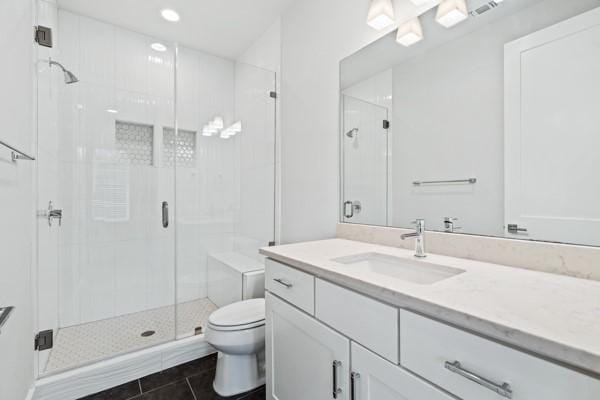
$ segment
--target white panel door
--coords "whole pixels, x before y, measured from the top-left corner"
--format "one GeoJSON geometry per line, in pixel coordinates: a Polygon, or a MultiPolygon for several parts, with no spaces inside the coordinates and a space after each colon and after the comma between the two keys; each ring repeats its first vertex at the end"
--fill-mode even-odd
{"type": "Polygon", "coordinates": [[[348,96],[343,96],[343,130],[342,134],[343,164],[343,177],[342,218],[343,222],[364,224],[387,225],[388,135],[383,123],[388,119],[387,108],[348,96]]]}
{"type": "Polygon", "coordinates": [[[332,399],[345,400],[349,399],[349,340],[290,305],[268,293],[266,297],[266,314],[267,341],[266,345],[267,369],[267,400],[328,400],[332,399]],[[334,387],[341,390],[334,398],[334,387]],[[336,368],[332,367],[336,361],[336,368]]]}
{"type": "Polygon", "coordinates": [[[532,239],[596,245],[600,245],[600,111],[600,8],[591,11],[505,45],[505,184],[506,188],[505,225],[507,236],[528,237],[532,239]],[[527,230],[516,234],[507,231],[508,224],[515,224],[527,230]]]}
{"type": "Polygon", "coordinates": [[[354,394],[353,400],[451,400],[452,398],[428,383],[409,372],[391,363],[353,342],[351,347],[352,361],[352,382],[354,394]]]}

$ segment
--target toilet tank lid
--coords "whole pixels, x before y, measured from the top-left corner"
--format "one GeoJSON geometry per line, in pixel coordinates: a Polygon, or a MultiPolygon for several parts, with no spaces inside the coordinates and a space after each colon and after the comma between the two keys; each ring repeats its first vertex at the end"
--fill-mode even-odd
{"type": "Polygon", "coordinates": [[[227,327],[239,326],[252,324],[261,321],[265,319],[265,298],[260,298],[258,299],[251,299],[230,304],[215,311],[209,316],[209,322],[211,325],[227,327]]]}

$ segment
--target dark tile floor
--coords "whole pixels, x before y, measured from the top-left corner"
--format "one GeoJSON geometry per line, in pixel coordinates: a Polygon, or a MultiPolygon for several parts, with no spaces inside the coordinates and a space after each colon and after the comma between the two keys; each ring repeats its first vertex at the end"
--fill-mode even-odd
{"type": "Polygon", "coordinates": [[[223,397],[214,392],[212,384],[214,378],[216,363],[216,354],[174,367],[110,389],[86,397],[79,400],[225,400],[265,400],[265,390],[264,386],[253,391],[232,397],[223,397]]]}

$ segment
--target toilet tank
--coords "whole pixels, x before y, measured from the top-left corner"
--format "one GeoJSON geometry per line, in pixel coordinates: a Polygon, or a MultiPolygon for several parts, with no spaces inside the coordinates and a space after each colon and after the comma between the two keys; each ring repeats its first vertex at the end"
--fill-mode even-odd
{"type": "Polygon", "coordinates": [[[257,260],[236,252],[219,253],[209,254],[207,264],[208,268],[207,272],[208,284],[208,297],[218,308],[238,301],[255,298],[260,298],[264,297],[264,264],[257,260]]]}

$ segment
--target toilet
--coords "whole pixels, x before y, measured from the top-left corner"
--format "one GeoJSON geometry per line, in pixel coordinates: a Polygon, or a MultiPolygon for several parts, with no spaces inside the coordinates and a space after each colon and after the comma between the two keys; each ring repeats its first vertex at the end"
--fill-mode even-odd
{"type": "Polygon", "coordinates": [[[225,397],[240,394],[256,388],[265,383],[264,362],[265,336],[265,298],[258,298],[236,302],[214,311],[209,317],[206,332],[206,341],[219,351],[215,378],[212,386],[218,394],[225,397]]]}
{"type": "Polygon", "coordinates": [[[219,308],[210,315],[205,330],[205,340],[219,352],[215,379],[212,387],[220,396],[227,397],[246,392],[265,384],[264,362],[265,332],[264,265],[261,261],[236,252],[208,254],[208,276],[209,284],[208,297],[219,308]]]}

